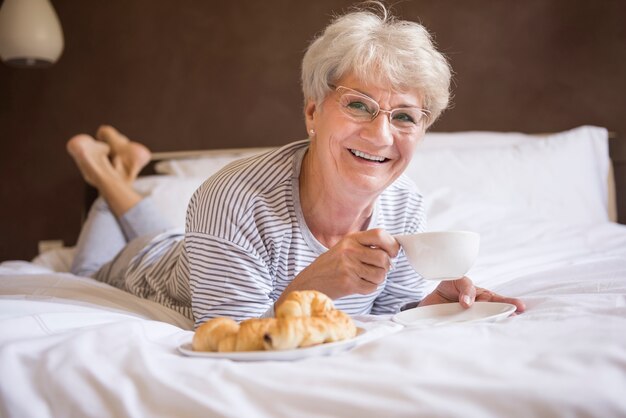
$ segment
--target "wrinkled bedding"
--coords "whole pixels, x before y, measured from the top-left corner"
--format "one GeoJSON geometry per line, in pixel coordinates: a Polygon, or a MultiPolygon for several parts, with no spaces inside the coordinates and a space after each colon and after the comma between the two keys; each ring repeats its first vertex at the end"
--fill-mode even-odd
{"type": "Polygon", "coordinates": [[[171,311],[92,280],[49,270],[28,262],[7,262],[0,264],[0,368],[4,376],[0,383],[0,415],[10,417],[107,416],[328,417],[435,416],[600,416],[626,416],[626,227],[609,222],[591,227],[546,229],[546,224],[535,230],[523,224],[484,234],[481,254],[471,273],[477,284],[524,299],[528,312],[496,322],[457,323],[423,328],[402,328],[383,317],[357,318],[372,336],[348,351],[291,361],[247,362],[185,357],[176,348],[191,339],[190,322],[171,311]]]}

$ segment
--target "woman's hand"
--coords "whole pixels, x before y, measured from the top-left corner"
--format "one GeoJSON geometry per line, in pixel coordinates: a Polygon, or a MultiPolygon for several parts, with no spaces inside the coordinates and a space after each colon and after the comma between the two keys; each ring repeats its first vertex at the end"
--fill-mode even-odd
{"type": "Polygon", "coordinates": [[[446,303],[459,302],[463,307],[468,308],[476,301],[495,302],[509,303],[517,306],[516,313],[524,312],[525,308],[524,304],[520,299],[505,297],[480,287],[475,287],[472,281],[466,276],[456,280],[442,281],[432,293],[427,296],[420,302],[419,306],[423,306],[446,303]]]}
{"type": "MultiPolygon", "coordinates": [[[[373,229],[347,235],[325,253],[319,257],[299,274],[286,288],[283,295],[296,290],[317,290],[324,293],[332,299],[336,299],[351,294],[367,294],[375,291],[380,284],[384,282],[386,276],[392,265],[392,259],[396,257],[400,248],[398,243],[389,233],[382,229],[373,229]]],[[[275,304],[279,305],[283,296],[275,304]]]]}

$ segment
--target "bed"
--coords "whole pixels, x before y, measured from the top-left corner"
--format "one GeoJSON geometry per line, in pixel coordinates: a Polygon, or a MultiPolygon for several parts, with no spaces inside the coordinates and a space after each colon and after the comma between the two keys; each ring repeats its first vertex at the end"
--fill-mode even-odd
{"type": "MultiPolygon", "coordinates": [[[[193,335],[191,321],[170,310],[108,286],[67,272],[73,248],[62,248],[46,252],[31,261],[5,261],[0,264],[0,415],[4,417],[157,417],[161,416],[252,417],[532,417],[626,417],[626,226],[616,224],[606,128],[583,126],[571,130],[545,135],[487,132],[428,133],[407,171],[426,196],[430,230],[471,230],[481,233],[480,255],[468,274],[478,285],[525,300],[527,312],[493,321],[457,322],[405,327],[386,317],[363,316],[354,319],[364,331],[354,343],[336,350],[314,352],[299,358],[276,358],[246,361],[186,356],[179,350],[193,335]]],[[[203,179],[230,161],[260,150],[212,150],[192,159],[187,155],[159,155],[158,174],[140,178],[135,186],[141,193],[152,194],[167,215],[183,225],[186,201],[203,179]]]]}

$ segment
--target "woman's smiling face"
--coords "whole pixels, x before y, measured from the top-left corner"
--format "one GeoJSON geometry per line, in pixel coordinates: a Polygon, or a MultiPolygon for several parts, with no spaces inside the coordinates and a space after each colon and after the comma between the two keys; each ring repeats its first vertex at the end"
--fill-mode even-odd
{"type": "Polygon", "coordinates": [[[422,106],[422,100],[417,91],[396,92],[387,86],[379,86],[363,82],[353,76],[349,75],[338,80],[337,85],[347,88],[329,93],[323,102],[318,105],[312,102],[308,103],[305,110],[307,130],[314,129],[311,145],[312,163],[318,167],[319,171],[325,178],[325,183],[351,194],[362,194],[366,197],[375,198],[404,172],[412,157],[417,144],[424,135],[426,120],[411,122],[409,116],[422,106]],[[371,121],[360,121],[349,115],[352,110],[365,108],[368,104],[367,97],[361,102],[358,95],[350,96],[350,100],[341,100],[341,94],[351,90],[363,94],[377,102],[382,111],[371,121]],[[400,110],[391,115],[384,110],[407,108],[407,112],[400,110]],[[415,126],[407,128],[412,122],[417,122],[415,126]]]}

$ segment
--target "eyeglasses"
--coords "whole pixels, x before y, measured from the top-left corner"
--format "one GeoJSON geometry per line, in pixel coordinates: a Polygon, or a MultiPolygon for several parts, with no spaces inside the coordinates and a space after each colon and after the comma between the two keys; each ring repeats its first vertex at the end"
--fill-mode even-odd
{"type": "Polygon", "coordinates": [[[380,113],[386,114],[391,125],[399,131],[408,134],[417,132],[423,123],[427,121],[429,116],[429,112],[423,109],[416,107],[402,107],[389,110],[381,109],[377,101],[366,95],[350,88],[342,86],[332,86],[339,95],[338,102],[343,112],[353,120],[361,123],[373,121],[380,113]]]}

